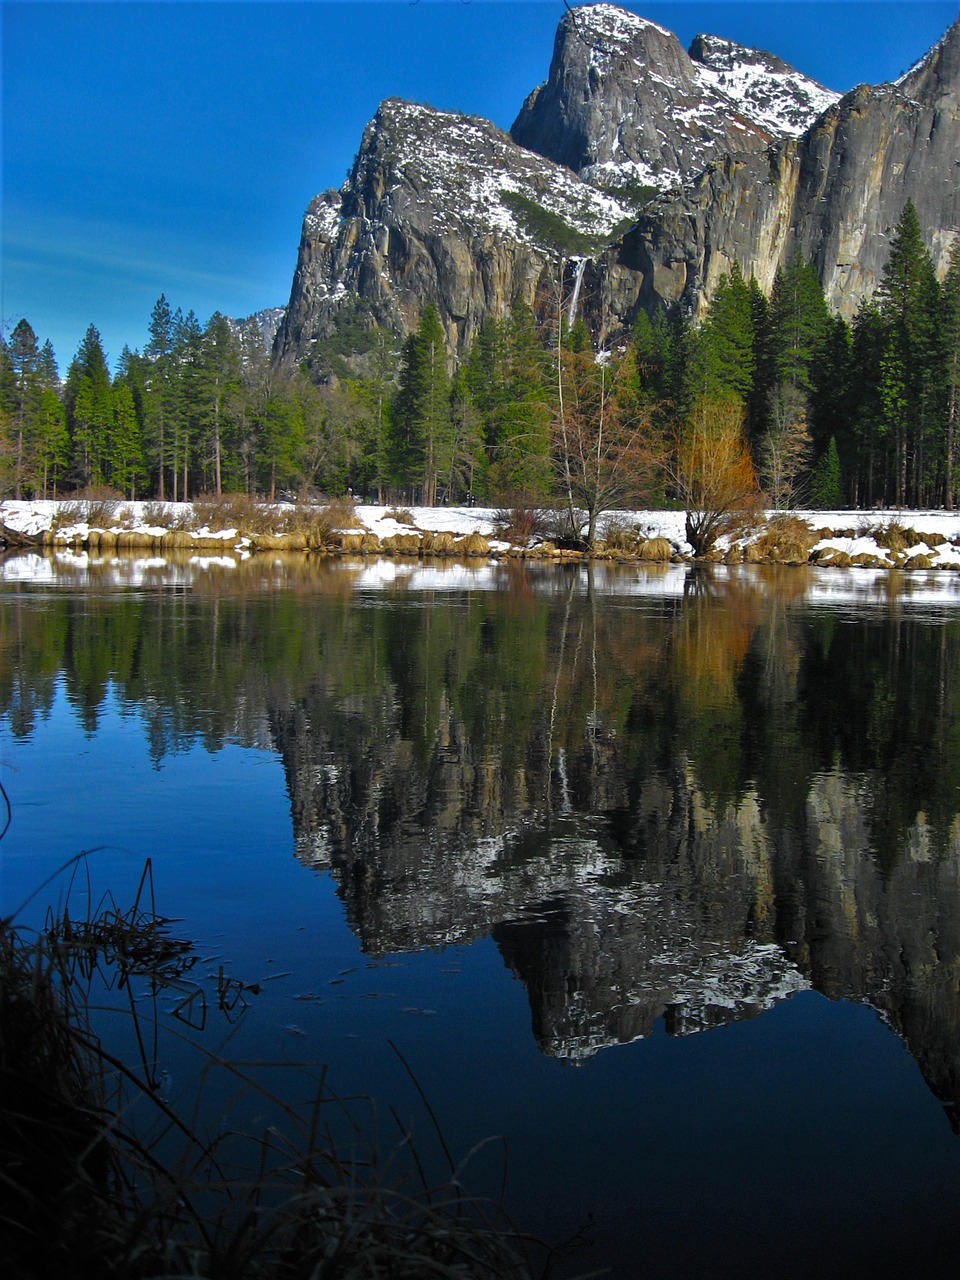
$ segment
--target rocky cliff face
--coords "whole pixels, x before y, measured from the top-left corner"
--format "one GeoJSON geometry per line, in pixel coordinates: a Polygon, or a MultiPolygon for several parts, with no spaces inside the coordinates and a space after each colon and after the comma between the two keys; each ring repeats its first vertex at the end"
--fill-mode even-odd
{"type": "Polygon", "coordinates": [[[841,99],[769,54],[699,35],[687,53],[669,32],[613,5],[599,4],[568,11],[560,22],[549,77],[525,102],[509,137],[487,122],[389,99],[366,129],[352,173],[342,188],[316,196],[306,213],[289,306],[274,352],[286,364],[304,357],[315,339],[328,331],[345,297],[360,297],[377,320],[408,333],[429,301],[438,306],[452,351],[466,347],[488,314],[500,315],[518,300],[556,315],[558,287],[569,298],[577,279],[578,299],[599,342],[617,337],[641,308],[680,305],[696,318],[702,314],[719,279],[736,262],[768,291],[776,270],[797,247],[817,265],[831,306],[849,316],[875,287],[887,259],[890,235],[908,198],[915,202],[936,265],[942,273],[960,222],[960,20],[897,84],[856,88],[841,99]]]}
{"type": "Polygon", "coordinates": [[[532,304],[541,292],[549,292],[559,253],[595,252],[632,221],[626,206],[559,165],[523,149],[488,122],[395,100],[384,102],[366,131],[351,176],[340,191],[327,191],[312,201],[305,218],[290,304],[277,346],[282,359],[300,358],[329,323],[341,299],[352,294],[363,298],[378,321],[406,331],[415,326],[427,301],[437,304],[452,349],[465,346],[488,314],[503,314],[516,301],[532,304]]]}
{"type": "Polygon", "coordinates": [[[824,113],[800,139],[784,139],[762,152],[731,154],[712,164],[677,194],[659,201],[605,260],[603,275],[609,281],[603,311],[609,324],[613,310],[630,311],[629,287],[640,278],[634,306],[682,303],[694,316],[701,314],[721,275],[737,262],[768,291],[777,267],[797,248],[818,267],[830,306],[850,317],[862,296],[871,296],[886,264],[891,234],[908,199],[915,203],[937,271],[944,273],[951,246],[960,229],[960,19],[933,50],[897,84],[856,88],[824,113]]]}

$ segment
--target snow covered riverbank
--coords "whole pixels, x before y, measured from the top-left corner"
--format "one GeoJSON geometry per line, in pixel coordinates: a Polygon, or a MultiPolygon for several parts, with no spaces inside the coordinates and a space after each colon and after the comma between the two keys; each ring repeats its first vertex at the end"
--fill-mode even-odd
{"type": "MultiPolygon", "coordinates": [[[[326,543],[288,532],[292,515],[304,511],[287,503],[256,507],[261,524],[256,532],[226,518],[229,505],[145,502],[21,501],[0,502],[0,536],[8,547],[29,545],[113,553],[219,552],[243,558],[258,551],[301,550],[354,551],[367,555],[466,554],[466,539],[478,536],[469,553],[477,555],[559,554],[545,535],[523,541],[506,536],[498,510],[473,507],[397,508],[371,505],[331,508],[326,543]],[[275,533],[265,532],[264,514],[276,516],[275,533]]],[[[807,511],[784,517],[770,513],[765,524],[735,542],[721,541],[714,558],[728,561],[808,563],[839,567],[960,570],[960,514],[935,511],[807,511]]],[[[691,550],[684,533],[684,511],[628,511],[607,518],[608,546],[598,553],[630,559],[630,547],[662,539],[668,545],[657,558],[690,558],[691,550]]]]}

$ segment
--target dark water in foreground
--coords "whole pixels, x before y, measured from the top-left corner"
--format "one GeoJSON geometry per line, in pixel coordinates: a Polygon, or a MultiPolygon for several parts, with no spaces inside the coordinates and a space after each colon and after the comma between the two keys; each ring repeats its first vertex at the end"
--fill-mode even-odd
{"type": "MultiPolygon", "coordinates": [[[[945,575],[926,581],[809,571],[573,570],[277,564],[91,565],[26,557],[0,565],[0,773],[14,816],[0,847],[0,906],[8,912],[63,861],[85,848],[94,885],[124,900],[152,858],[159,909],[199,944],[198,979],[211,985],[220,969],[260,988],[229,1041],[238,1057],[325,1061],[333,1088],[393,1106],[427,1150],[432,1127],[391,1043],[401,1050],[457,1155],[493,1134],[506,1140],[508,1203],[519,1225],[555,1240],[588,1223],[591,1244],[572,1258],[572,1271],[610,1265],[618,1276],[950,1275],[960,1239],[960,596],[945,575]]],[[[502,1148],[485,1148],[471,1163],[472,1189],[497,1193],[502,1148]]],[[[188,1096],[193,1083],[174,1049],[165,1063],[172,1096],[188,1096]]],[[[28,919],[64,890],[58,881],[23,911],[28,919]]]]}

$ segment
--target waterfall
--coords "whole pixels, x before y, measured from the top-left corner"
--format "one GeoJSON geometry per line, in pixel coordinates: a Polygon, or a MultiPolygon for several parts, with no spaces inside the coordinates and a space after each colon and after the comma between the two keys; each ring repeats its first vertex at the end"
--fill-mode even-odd
{"type": "Polygon", "coordinates": [[[573,290],[569,301],[567,315],[568,328],[572,327],[575,321],[578,301],[584,273],[588,260],[585,256],[576,260],[576,270],[573,290]]]}

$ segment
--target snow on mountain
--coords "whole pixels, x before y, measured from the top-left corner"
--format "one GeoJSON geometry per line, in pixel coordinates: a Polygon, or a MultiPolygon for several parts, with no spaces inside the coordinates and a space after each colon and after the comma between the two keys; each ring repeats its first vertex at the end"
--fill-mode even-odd
{"type": "Polygon", "coordinates": [[[822,86],[765,51],[756,51],[716,36],[700,35],[693,42],[689,53],[697,66],[698,76],[705,89],[726,100],[769,132],[783,136],[801,136],[810,124],[842,96],[822,86]]]}
{"type": "Polygon", "coordinates": [[[569,10],[571,23],[585,42],[592,45],[600,56],[628,55],[639,30],[648,30],[672,39],[671,32],[648,19],[612,4],[600,3],[575,7],[569,10]]]}
{"type": "Polygon", "coordinates": [[[468,233],[472,238],[486,234],[505,235],[522,243],[539,244],[538,232],[518,211],[516,200],[511,206],[509,193],[531,200],[582,235],[602,241],[629,217],[629,210],[615,198],[593,188],[572,173],[519,146],[487,120],[442,111],[393,98],[382,105],[377,119],[392,151],[392,185],[386,196],[403,189],[406,199],[412,190],[438,234],[468,233]]]}

